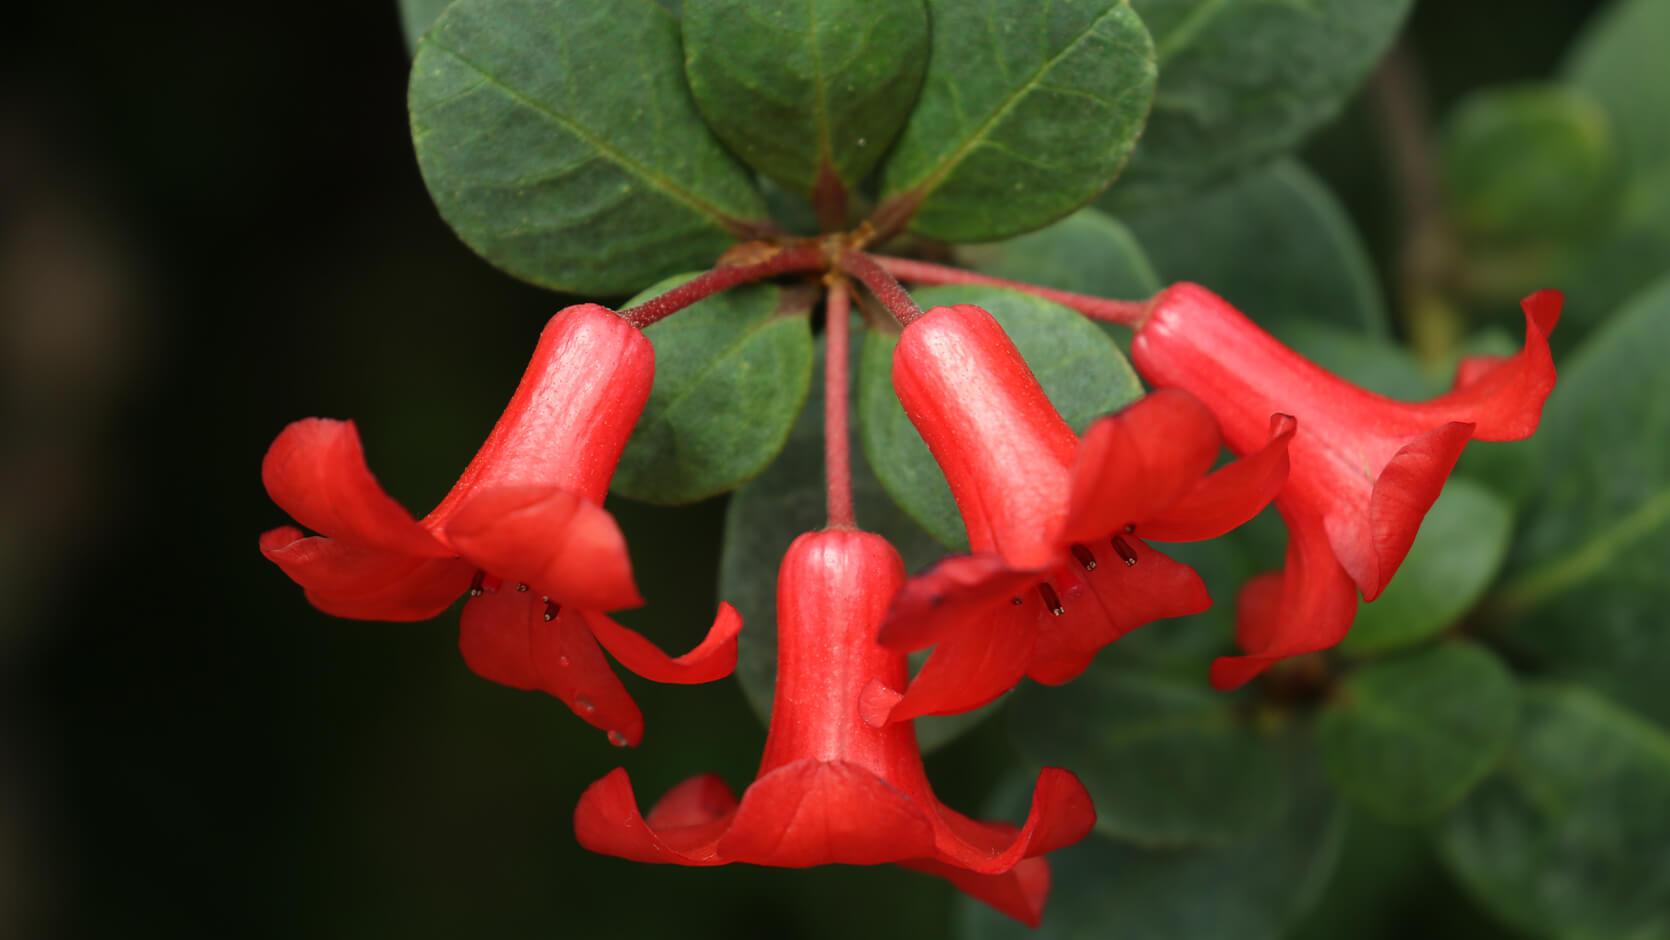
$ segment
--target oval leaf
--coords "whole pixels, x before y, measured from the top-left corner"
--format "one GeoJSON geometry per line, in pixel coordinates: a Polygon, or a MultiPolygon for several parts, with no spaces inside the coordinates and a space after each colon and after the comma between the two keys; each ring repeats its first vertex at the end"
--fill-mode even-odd
{"type": "MultiPolygon", "coordinates": [[[[763,720],[770,720],[776,673],[776,590],[778,565],[792,540],[802,533],[822,529],[827,521],[824,483],[822,349],[820,339],[814,380],[808,402],[779,458],[766,471],[733,494],[726,513],[719,579],[720,596],[738,608],[747,627],[740,635],[736,675],[752,707],[763,720]]],[[[899,511],[862,460],[853,460],[853,494],[858,526],[884,536],[899,550],[910,570],[917,570],[938,559],[943,552],[937,543],[899,511]]],[[[924,751],[940,746],[988,716],[995,705],[962,715],[916,719],[917,737],[924,751]]]]}
{"type": "Polygon", "coordinates": [[[1478,601],[1505,560],[1512,532],[1512,512],[1505,502],[1481,485],[1452,478],[1425,518],[1412,548],[1386,589],[1373,603],[1363,604],[1340,651],[1347,656],[1362,656],[1415,646],[1454,624],[1478,601]]]}
{"type": "Polygon", "coordinates": [[[1206,285],[1288,342],[1287,323],[1314,320],[1379,336],[1390,336],[1382,291],[1363,242],[1337,198],[1311,171],[1295,161],[1285,160],[1187,200],[1170,201],[1164,207],[1121,214],[1164,282],[1193,281],[1206,285]]]}
{"type": "MultiPolygon", "coordinates": [[[[1059,938],[1107,937],[1122,940],[1275,940],[1316,901],[1338,858],[1345,814],[1320,781],[1306,780],[1282,821],[1262,836],[1224,847],[1155,851],[1117,842],[1094,833],[1078,844],[1050,853],[1050,893],[1041,928],[1032,929],[966,897],[956,900],[957,935],[968,940],[1052,940],[1059,938]]],[[[1023,804],[996,815],[1015,820],[1025,811],[1023,804]]]]}
{"type": "Polygon", "coordinates": [[[740,236],[752,233],[765,208],[747,172],[721,148],[699,116],[684,81],[677,19],[649,0],[599,4],[582,0],[454,0],[420,41],[409,88],[412,136],[426,184],[443,217],[469,246],[508,273],[547,287],[589,295],[623,295],[678,271],[707,266],[740,236]]]}
{"type": "Polygon", "coordinates": [[[928,17],[924,0],[689,0],[684,7],[683,31],[687,74],[696,102],[718,136],[749,165],[795,191],[826,204],[855,188],[891,145],[910,112],[928,60],[928,17]]]}
{"type": "Polygon", "coordinates": [[[1015,695],[1008,713],[1012,737],[1023,754],[1037,764],[1071,768],[1090,791],[1097,811],[1096,831],[1111,838],[1152,846],[1219,845],[1241,841],[1270,828],[1287,812],[1292,786],[1279,745],[1258,734],[1239,717],[1230,698],[1213,692],[1197,679],[1192,682],[1159,678],[1097,665],[1073,682],[1056,689],[1027,683],[1015,695]]]}
{"type": "Polygon", "coordinates": [[[1043,226],[1089,201],[1115,177],[1139,134],[1153,96],[1155,72],[1150,39],[1136,15],[1123,0],[1083,0],[1073,3],[1036,3],[1031,0],[992,0],[979,4],[953,0],[930,0],[932,50],[922,91],[897,146],[884,163],[878,227],[889,232],[908,219],[911,232],[951,242],[990,241],[1043,226]]]}
{"type": "Polygon", "coordinates": [[[1430,818],[1462,798],[1488,771],[1510,743],[1518,702],[1512,676],[1494,655],[1471,643],[1439,646],[1402,659],[1372,665],[1348,677],[1335,700],[1321,711],[1316,730],[1318,746],[1327,771],[1343,794],[1385,819],[1410,823],[1430,818]]]}
{"type": "Polygon", "coordinates": [[[1294,147],[1307,134],[1334,116],[1393,40],[1411,6],[1410,0],[1165,0],[1131,0],[1152,35],[1162,77],[1142,140],[1111,196],[1122,206],[1165,203],[1214,181],[1266,161],[1294,147]]]}
{"type": "MultiPolygon", "coordinates": [[[[1053,404],[1076,433],[1097,417],[1121,408],[1143,394],[1139,379],[1111,339],[1090,321],[1066,307],[1011,289],[980,286],[947,286],[918,289],[912,295],[923,308],[969,302],[985,309],[998,321],[1027,362],[1053,404]]],[[[966,552],[968,541],[951,492],[930,451],[907,417],[892,387],[891,366],[898,335],[872,331],[864,340],[859,374],[857,411],[865,456],[893,500],[942,544],[966,552]]]]}
{"type": "Polygon", "coordinates": [[[1496,917],[1531,936],[1570,938],[1670,938],[1670,807],[1670,736],[1585,689],[1553,686],[1527,690],[1524,713],[1502,770],[1447,817],[1438,835],[1441,856],[1469,893],[1496,917]]]}
{"type": "Polygon", "coordinates": [[[1670,371],[1663,366],[1664,351],[1670,348],[1670,276],[1666,277],[1586,342],[1562,369],[1559,382],[1548,400],[1536,442],[1540,450],[1539,487],[1509,562],[1510,579],[1494,606],[1507,622],[1503,640],[1557,674],[1590,682],[1658,721],[1670,724],[1670,684],[1663,678],[1670,659],[1670,634],[1663,615],[1670,606],[1670,584],[1663,561],[1670,556],[1670,407],[1670,371]]]}
{"type": "MultiPolygon", "coordinates": [[[[807,318],[810,297],[797,298],[772,285],[746,285],[709,297],[643,330],[655,349],[655,379],[650,397],[634,429],[611,484],[612,493],[662,505],[693,502],[733,489],[762,471],[781,450],[807,396],[812,373],[813,346],[807,318]]],[[[685,275],[662,282],[627,303],[629,307],[671,289],[695,275],[685,275]]]]}

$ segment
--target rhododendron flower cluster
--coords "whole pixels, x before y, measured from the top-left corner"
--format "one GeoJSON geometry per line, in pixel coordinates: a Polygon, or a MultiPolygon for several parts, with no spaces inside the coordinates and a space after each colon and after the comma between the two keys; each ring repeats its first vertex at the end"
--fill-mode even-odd
{"type": "Polygon", "coordinates": [[[1525,347],[1515,356],[1463,361],[1454,390],[1425,403],[1399,403],[1365,391],[1305,360],[1204,287],[1177,283],[1147,302],[1123,302],[1111,318],[1133,328],[1132,360],[1152,390],[1075,435],[998,321],[976,305],[918,309],[887,271],[933,276],[928,268],[879,260],[838,239],[764,247],[621,314],[590,303],[559,311],[541,334],[525,377],[479,452],[433,512],[416,520],[375,483],[353,423],[310,417],[283,430],[261,468],[271,498],[314,536],[287,525],[261,535],[260,548],[326,613],[359,619],[427,620],[464,595],[459,645],[468,668],[499,684],[548,692],[619,745],[639,744],[645,721],[602,654],[652,682],[705,683],[727,676],[736,664],[740,616],[725,602],[704,641],[675,659],[605,613],[642,604],[624,536],[602,501],[655,381],[655,350],[640,328],[737,282],[804,271],[822,275],[825,293],[825,480],[828,526],[795,539],[777,568],[775,698],[757,777],[739,796],[714,774],[687,779],[642,812],[625,769],[610,771],[579,796],[573,827],[582,846],[627,860],[693,866],[893,863],[944,878],[969,895],[1029,925],[1041,922],[1050,885],[1046,853],[1084,838],[1096,819],[1089,794],[1068,767],[1041,771],[1024,821],[978,821],[939,802],[928,782],[913,720],[979,709],[1027,679],[1056,686],[1080,676],[1103,648],[1148,623],[1202,612],[1214,602],[1199,574],[1154,544],[1219,538],[1273,504],[1290,531],[1284,567],[1249,580],[1237,600],[1239,653],[1201,666],[1201,681],[1231,690],[1283,659],[1338,644],[1358,609],[1387,587],[1467,442],[1522,439],[1533,431],[1555,378],[1547,338],[1559,315],[1560,295],[1548,290],[1525,299],[1525,347]],[[892,544],[856,525],[847,445],[849,290],[856,279],[897,323],[891,378],[899,402],[945,476],[967,532],[968,547],[911,576],[892,544]],[[913,676],[906,654],[932,649],[913,676]]]}

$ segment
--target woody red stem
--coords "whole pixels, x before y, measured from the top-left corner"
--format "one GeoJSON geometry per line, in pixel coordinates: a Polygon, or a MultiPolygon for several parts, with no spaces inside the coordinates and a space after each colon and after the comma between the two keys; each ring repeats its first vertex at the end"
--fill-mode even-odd
{"type": "Polygon", "coordinates": [[[828,261],[822,249],[814,245],[796,245],[782,248],[760,262],[723,264],[648,301],[620,312],[622,318],[642,329],[688,306],[731,287],[790,272],[823,270],[828,266],[828,261]]]}
{"type": "Polygon", "coordinates": [[[869,255],[877,265],[896,279],[931,285],[989,285],[1017,289],[1068,307],[1092,319],[1120,324],[1132,328],[1139,326],[1146,315],[1150,302],[1107,299],[984,275],[953,267],[910,259],[869,255]]]}
{"type": "Polygon", "coordinates": [[[844,278],[832,275],[826,303],[825,352],[825,443],[828,528],[851,529],[856,528],[852,493],[848,404],[848,379],[850,315],[848,285],[844,278]]]}
{"type": "Polygon", "coordinates": [[[840,269],[862,282],[901,325],[907,325],[921,315],[922,311],[895,277],[884,268],[874,257],[855,251],[847,251],[840,255],[838,262],[840,269]]]}

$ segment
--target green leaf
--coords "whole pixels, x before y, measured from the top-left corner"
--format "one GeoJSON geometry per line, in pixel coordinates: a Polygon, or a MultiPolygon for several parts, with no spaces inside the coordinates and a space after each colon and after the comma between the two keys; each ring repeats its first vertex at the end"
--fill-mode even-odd
{"type": "MultiPolygon", "coordinates": [[[[951,286],[920,289],[912,295],[922,307],[968,303],[985,308],[1004,329],[1032,370],[1052,403],[1075,432],[1081,432],[1092,419],[1120,408],[1142,395],[1140,381],[1110,338],[1087,319],[1072,310],[1031,295],[1003,288],[976,286],[951,286]]],[[[857,414],[867,460],[896,503],[944,545],[967,551],[966,535],[951,492],[930,451],[905,414],[891,385],[892,354],[899,337],[872,331],[864,341],[858,383],[857,414]]]]}
{"type": "Polygon", "coordinates": [[[415,51],[422,36],[452,0],[399,0],[399,10],[408,50],[415,51]]]}
{"type": "Polygon", "coordinates": [[[1266,831],[1286,814],[1293,789],[1279,744],[1255,732],[1237,712],[1234,700],[1210,689],[1204,682],[1204,661],[1192,682],[1160,678],[1099,663],[1071,683],[1055,689],[1028,683],[1015,693],[1008,714],[1012,737],[1023,754],[1034,763],[1071,768],[1089,790],[1097,811],[1096,831],[1108,837],[1151,846],[1219,845],[1237,842],[1266,831]]]}
{"type": "MultiPolygon", "coordinates": [[[[791,542],[800,534],[825,528],[826,497],[824,483],[822,346],[820,338],[811,394],[780,456],[762,474],[732,494],[725,518],[724,540],[720,558],[719,593],[742,613],[745,626],[740,635],[737,677],[752,707],[764,720],[770,717],[776,670],[776,586],[778,565],[791,542]]],[[[900,551],[909,570],[917,570],[940,558],[944,550],[896,508],[853,446],[853,486],[856,517],[860,528],[883,535],[900,551]]],[[[964,715],[916,719],[918,741],[925,751],[942,745],[991,714],[993,705],[964,715]]]]}
{"type": "Polygon", "coordinates": [[[1153,37],[1161,74],[1146,132],[1112,197],[1122,206],[1165,203],[1211,182],[1283,154],[1336,113],[1389,46],[1412,4],[1407,0],[1131,0],[1153,37]]]}
{"type": "Polygon", "coordinates": [[[1589,691],[1574,687],[1549,686],[1527,689],[1519,731],[1500,771],[1447,818],[1438,834],[1441,857],[1469,894],[1501,921],[1536,937],[1650,940],[1670,936],[1670,778],[1670,736],[1589,691]]]}
{"type": "Polygon", "coordinates": [[[1664,680],[1665,663],[1670,663],[1670,633],[1663,613],[1670,608],[1670,583],[1663,561],[1670,556],[1670,374],[1664,366],[1664,351],[1670,348],[1670,277],[1665,277],[1591,337],[1561,369],[1559,381],[1547,402],[1539,434],[1538,490],[1509,561],[1509,581],[1493,605],[1504,620],[1503,641],[1558,674],[1588,681],[1661,722],[1670,723],[1670,684],[1664,680]]]}
{"type": "Polygon", "coordinates": [[[1295,161],[1285,160],[1185,201],[1174,201],[1163,207],[1125,213],[1124,218],[1164,282],[1193,281],[1206,285],[1285,340],[1289,322],[1315,320],[1377,336],[1389,336],[1383,294],[1363,243],[1338,200],[1313,173],[1295,161]]]}
{"type": "MultiPolygon", "coordinates": [[[[781,451],[805,401],[812,373],[813,346],[807,316],[813,297],[767,285],[745,285],[705,299],[644,330],[656,350],[655,382],[610,486],[613,493],[662,505],[694,502],[732,489],[761,472],[781,451]]],[[[628,307],[644,301],[697,276],[692,274],[667,279],[626,303],[628,307]]]]}
{"type": "Polygon", "coordinates": [[[1511,673],[1491,654],[1477,645],[1459,643],[1437,646],[1406,657],[1368,666],[1346,678],[1335,699],[1322,710],[1316,728],[1317,744],[1326,769],[1340,791],[1355,802],[1389,821],[1414,822],[1431,818],[1460,799],[1484,777],[1509,744],[1519,701],[1511,673]]]}
{"type": "Polygon", "coordinates": [[[1095,833],[1078,844],[1049,854],[1051,888],[1042,926],[1034,930],[967,897],[957,899],[957,935],[965,940],[1044,940],[1109,937],[1124,940],[1275,940],[1314,902],[1337,861],[1344,813],[1320,781],[1306,780],[1281,823],[1259,837],[1224,847],[1152,851],[1107,839],[1095,833]]]}
{"type": "Polygon", "coordinates": [[[1618,178],[1609,118],[1597,103],[1582,93],[1551,84],[1535,84],[1485,89],[1470,96],[1447,116],[1443,134],[1443,184],[1446,212],[1464,238],[1487,244],[1542,244],[1587,233],[1606,219],[1618,178]]]}
{"type": "Polygon", "coordinates": [[[1046,228],[1003,241],[958,246],[954,253],[958,265],[993,276],[1107,298],[1136,299],[1152,295],[1162,285],[1138,242],[1124,224],[1097,209],[1087,207],[1046,228]]]}
{"type": "Polygon", "coordinates": [[[691,0],[685,5],[683,25],[686,68],[694,98],[715,133],[746,163],[802,195],[813,196],[821,175],[849,191],[855,188],[891,145],[910,112],[928,60],[928,14],[924,0],[691,0]]]}
{"type": "Polygon", "coordinates": [[[704,126],[685,85],[677,19],[648,0],[599,4],[583,0],[455,0],[420,42],[409,87],[412,135],[425,181],[440,212],[467,245],[514,276],[556,289],[594,295],[626,294],[676,272],[707,266],[739,237],[752,233],[766,210],[749,176],[704,126]]]}
{"type": "Polygon", "coordinates": [[[876,214],[883,230],[908,217],[911,232],[954,243],[993,240],[1041,227],[1086,203],[1115,177],[1140,132],[1153,95],[1155,73],[1149,34],[1124,0],[1037,3],[1032,0],[929,0],[933,45],[921,94],[899,141],[882,168],[882,206],[876,214]]]}
{"type": "Polygon", "coordinates": [[[1505,502],[1481,485],[1453,478],[1427,515],[1414,544],[1387,588],[1374,602],[1361,605],[1351,631],[1339,648],[1342,653],[1356,658],[1415,646],[1457,622],[1480,599],[1504,561],[1512,533],[1512,512],[1505,502]]]}

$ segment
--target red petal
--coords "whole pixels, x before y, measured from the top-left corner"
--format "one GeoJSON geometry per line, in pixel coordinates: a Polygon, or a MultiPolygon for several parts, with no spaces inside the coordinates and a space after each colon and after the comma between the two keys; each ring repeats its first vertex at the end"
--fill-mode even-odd
{"type": "Polygon", "coordinates": [[[470,565],[456,558],[425,558],[353,546],[325,537],[305,537],[294,527],[282,527],[263,534],[259,544],[264,555],[280,567],[293,580],[306,589],[308,599],[316,608],[336,616],[367,620],[410,621],[429,619],[447,608],[467,588],[474,572],[470,565]]]}
{"type": "Polygon", "coordinates": [[[1096,816],[1089,794],[1074,774],[1059,768],[1043,768],[1037,779],[1027,820],[1019,830],[1006,823],[989,823],[974,821],[947,807],[938,807],[942,823],[936,844],[939,859],[982,874],[998,874],[1009,870],[1026,858],[1038,856],[1075,843],[1088,835],[1095,823],[1096,816]]]}
{"type": "Polygon", "coordinates": [[[1194,397],[1178,389],[1162,389],[1145,396],[1118,413],[1098,419],[1086,431],[1076,453],[1071,478],[1069,512],[1061,537],[1062,542],[1097,542],[1174,504],[1210,469],[1221,447],[1217,426],[1209,412],[1194,397]]]}
{"type": "Polygon", "coordinates": [[[462,554],[483,568],[511,582],[524,583],[561,604],[592,610],[609,610],[639,606],[644,603],[635,586],[625,540],[610,513],[573,492],[547,487],[491,487],[465,498],[445,526],[445,535],[462,554]]]}
{"type": "MultiPolygon", "coordinates": [[[[1036,613],[1028,605],[1015,606],[1009,596],[991,600],[985,609],[967,618],[958,629],[942,637],[901,698],[891,709],[884,720],[897,721],[927,715],[959,714],[978,708],[1013,688],[1023,677],[1036,633],[1036,613]]],[[[870,701],[872,713],[878,703],[870,701]]]]}
{"type": "Polygon", "coordinates": [[[1356,612],[1357,601],[1355,585],[1335,557],[1319,518],[1278,503],[1289,530],[1286,564],[1278,582],[1270,574],[1253,579],[1244,587],[1237,608],[1237,642],[1248,655],[1218,658],[1211,666],[1211,683],[1221,691],[1237,688],[1280,659],[1332,647],[1345,637],[1356,612]]]}
{"type": "Polygon", "coordinates": [[[1410,549],[1422,521],[1442,490],[1444,484],[1471,436],[1472,425],[1451,422],[1402,447],[1376,478],[1370,504],[1370,520],[1377,574],[1374,583],[1358,582],[1366,602],[1374,600],[1393,576],[1410,549]]]}
{"type": "Polygon", "coordinates": [[[1110,547],[1096,551],[1097,566],[1088,572],[1078,565],[1067,565],[1057,570],[1055,578],[1064,613],[1053,617],[1029,597],[1027,605],[1034,613],[1040,629],[1026,673],[1035,680],[1047,684],[1061,684],[1081,674],[1100,649],[1138,627],[1156,620],[1199,613],[1209,608],[1212,600],[1198,574],[1190,567],[1173,560],[1133,536],[1122,539],[1133,552],[1137,563],[1128,567],[1110,547]]]}
{"type": "Polygon", "coordinates": [[[1215,538],[1247,522],[1273,500],[1287,480],[1289,468],[1288,446],[1297,428],[1297,422],[1291,416],[1278,414],[1271,417],[1271,437],[1263,448],[1225,466],[1205,477],[1172,506],[1156,517],[1141,520],[1137,528],[1143,537],[1155,541],[1182,542],[1215,538]]]}
{"type": "Polygon", "coordinates": [[[874,864],[931,856],[934,850],[934,832],[925,809],[870,771],[846,762],[805,759],[785,764],[757,780],[745,792],[729,829],[719,841],[718,852],[726,860],[781,867],[805,867],[827,863],[874,864]]]}
{"type": "Polygon", "coordinates": [[[460,649],[468,666],[484,678],[519,689],[543,691],[562,700],[583,720],[610,733],[620,744],[637,745],[644,729],[641,713],[613,671],[593,636],[584,611],[563,607],[551,621],[545,620],[548,605],[536,592],[521,592],[507,588],[468,600],[461,619],[460,649]]]}
{"type": "Polygon", "coordinates": [[[734,802],[727,787],[708,774],[676,786],[651,812],[651,819],[670,821],[668,828],[646,823],[640,814],[627,772],[619,767],[587,788],[574,811],[575,834],[579,844],[592,851],[640,862],[706,866],[725,864],[727,860],[719,857],[714,847],[726,822],[734,802]],[[661,807],[672,800],[665,812],[661,807]]]}
{"type": "Polygon", "coordinates": [[[984,617],[999,603],[1007,604],[1011,598],[1027,591],[1042,579],[1044,573],[1034,570],[1014,569],[993,553],[947,557],[909,579],[893,600],[877,637],[880,643],[894,650],[911,651],[928,647],[949,636],[957,636],[970,621],[984,617]]]}
{"type": "Polygon", "coordinates": [[[1563,297],[1558,290],[1543,290],[1528,297],[1521,303],[1527,320],[1524,345],[1519,353],[1501,360],[1488,369],[1479,361],[1465,364],[1454,389],[1443,396],[1410,407],[1439,421],[1472,422],[1474,439],[1489,441],[1519,440],[1532,435],[1539,423],[1543,405],[1557,379],[1547,338],[1559,318],[1563,297]]]}
{"type": "Polygon", "coordinates": [[[626,668],[651,681],[674,684],[694,684],[710,682],[728,675],[735,669],[737,654],[737,635],[742,625],[741,617],[732,605],[721,602],[717,618],[703,641],[689,652],[675,659],[668,656],[640,634],[617,623],[600,612],[588,611],[584,615],[596,639],[626,668]]]}
{"type": "Polygon", "coordinates": [[[368,468],[354,422],[310,417],[291,424],[276,438],[263,459],[262,480],[270,497],[299,523],[316,532],[363,547],[372,547],[418,557],[450,557],[455,553],[420,526],[406,510],[384,492],[368,468]]]}
{"type": "Polygon", "coordinates": [[[983,875],[935,860],[915,860],[899,863],[902,867],[945,878],[965,894],[990,906],[1000,912],[1032,927],[1039,927],[1050,886],[1050,874],[1047,862],[1040,857],[1024,860],[1007,872],[997,875],[983,875]]]}

